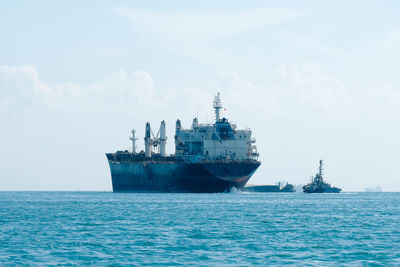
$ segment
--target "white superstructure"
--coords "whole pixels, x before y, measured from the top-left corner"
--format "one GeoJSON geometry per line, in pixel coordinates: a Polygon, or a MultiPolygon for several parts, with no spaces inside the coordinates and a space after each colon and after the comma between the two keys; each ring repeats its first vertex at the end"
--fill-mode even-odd
{"type": "Polygon", "coordinates": [[[237,160],[254,159],[259,158],[255,144],[255,139],[250,137],[252,133],[250,129],[246,129],[240,130],[236,129],[236,125],[229,123],[226,118],[220,118],[220,110],[222,106],[219,93],[214,97],[213,105],[215,112],[216,120],[214,124],[199,124],[197,118],[193,119],[192,127],[189,129],[182,129],[180,120],[177,120],[176,124],[175,139],[175,156],[188,157],[193,161],[202,160],[237,160]]]}
{"type": "MultiPolygon", "coordinates": [[[[221,118],[220,110],[222,106],[219,92],[214,98],[213,105],[216,120],[214,124],[200,124],[197,118],[194,118],[190,129],[183,129],[179,118],[176,122],[175,137],[175,157],[192,162],[212,160],[230,160],[234,161],[241,160],[257,160],[259,155],[255,143],[255,139],[251,137],[252,133],[249,128],[240,130],[237,129],[235,124],[231,124],[226,118],[221,118]]],[[[145,149],[144,153],[146,158],[152,158],[155,149],[159,148],[159,153],[155,153],[163,158],[167,157],[166,152],[166,125],[164,120],[162,120],[157,136],[153,134],[149,122],[146,123],[145,132],[145,149]]],[[[132,149],[134,155],[135,153],[135,131],[132,129],[132,149]]]]}

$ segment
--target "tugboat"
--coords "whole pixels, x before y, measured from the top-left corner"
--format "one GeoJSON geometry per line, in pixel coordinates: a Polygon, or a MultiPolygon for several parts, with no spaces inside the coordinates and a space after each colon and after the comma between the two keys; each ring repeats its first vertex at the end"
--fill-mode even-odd
{"type": "Polygon", "coordinates": [[[281,187],[280,192],[296,192],[295,187],[291,184],[287,183],[285,186],[281,187]]]}
{"type": "Polygon", "coordinates": [[[340,188],[334,187],[327,183],[323,181],[323,161],[321,158],[320,162],[319,171],[320,172],[315,175],[315,177],[311,177],[311,182],[303,187],[303,192],[306,193],[338,193],[342,190],[340,188]]]}

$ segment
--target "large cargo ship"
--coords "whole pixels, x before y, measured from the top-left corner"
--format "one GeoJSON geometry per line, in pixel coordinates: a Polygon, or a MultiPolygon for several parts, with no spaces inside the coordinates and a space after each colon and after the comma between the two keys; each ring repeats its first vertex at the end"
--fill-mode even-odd
{"type": "Polygon", "coordinates": [[[190,129],[183,129],[180,120],[176,120],[175,135],[175,155],[166,155],[166,125],[163,120],[157,135],[153,134],[149,122],[145,128],[145,151],[136,152],[136,132],[132,129],[132,150],[119,151],[106,154],[110,168],[113,188],[113,192],[186,192],[201,193],[228,192],[234,187],[241,190],[260,165],[259,156],[255,144],[255,140],[250,129],[237,129],[235,124],[230,123],[226,118],[220,118],[221,102],[219,92],[214,98],[213,105],[215,112],[215,124],[200,124],[197,118],[194,118],[190,129]]]}

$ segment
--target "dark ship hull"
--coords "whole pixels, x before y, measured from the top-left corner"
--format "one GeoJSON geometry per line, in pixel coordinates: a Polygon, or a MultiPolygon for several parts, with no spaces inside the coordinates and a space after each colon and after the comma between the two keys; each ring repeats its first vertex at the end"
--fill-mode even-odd
{"type": "Polygon", "coordinates": [[[279,185],[266,185],[254,186],[250,186],[244,187],[242,191],[245,192],[296,192],[296,191],[293,185],[289,185],[289,184],[284,187],[280,187],[279,185]]]}
{"type": "Polygon", "coordinates": [[[314,188],[306,187],[307,186],[303,187],[303,192],[306,193],[340,193],[341,189],[340,188],[332,187],[316,187],[314,188]]]}
{"type": "Polygon", "coordinates": [[[229,192],[233,186],[238,189],[242,189],[261,163],[257,162],[210,162],[190,163],[171,161],[113,161],[108,154],[112,180],[113,192],[183,192],[202,193],[229,192]]]}

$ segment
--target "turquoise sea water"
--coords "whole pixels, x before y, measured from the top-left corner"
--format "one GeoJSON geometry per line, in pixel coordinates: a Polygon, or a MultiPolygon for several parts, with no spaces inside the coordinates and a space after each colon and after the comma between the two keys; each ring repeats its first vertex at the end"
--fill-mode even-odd
{"type": "Polygon", "coordinates": [[[352,193],[330,194],[276,193],[200,194],[130,194],[104,192],[0,192],[0,264],[63,265],[184,265],[220,266],[225,265],[312,265],[319,266],[356,265],[377,266],[400,265],[400,193],[352,193]]]}

